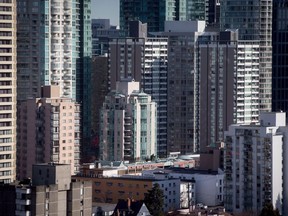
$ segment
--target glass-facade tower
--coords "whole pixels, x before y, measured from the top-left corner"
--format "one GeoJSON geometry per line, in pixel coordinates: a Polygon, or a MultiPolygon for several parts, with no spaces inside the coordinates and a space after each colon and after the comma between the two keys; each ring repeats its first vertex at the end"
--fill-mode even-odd
{"type": "Polygon", "coordinates": [[[272,95],[272,111],[279,111],[281,110],[287,113],[288,109],[288,59],[288,31],[287,27],[288,23],[288,0],[274,0],[273,3],[273,68],[272,66],[273,73],[272,88],[273,86],[272,95]]]}
{"type": "Polygon", "coordinates": [[[260,99],[260,111],[271,111],[272,99],[272,0],[221,0],[220,24],[221,30],[232,29],[238,29],[239,33],[239,40],[253,40],[259,41],[260,45],[260,76],[259,81],[260,91],[259,95],[260,99]]]}
{"type": "Polygon", "coordinates": [[[89,121],[90,111],[90,97],[91,55],[91,0],[17,0],[17,20],[18,34],[17,43],[18,47],[17,52],[17,75],[18,95],[17,99],[21,101],[31,97],[35,98],[41,96],[41,86],[46,85],[56,85],[60,86],[61,97],[72,98],[81,104],[82,116],[81,114],[82,126],[82,137],[85,142],[89,142],[90,125],[89,121]]]}
{"type": "Polygon", "coordinates": [[[129,33],[129,21],[135,20],[139,20],[143,23],[147,23],[148,28],[148,32],[155,32],[164,31],[164,25],[165,21],[180,20],[206,20],[206,7],[207,1],[203,0],[120,0],[120,28],[125,31],[129,33]]]}

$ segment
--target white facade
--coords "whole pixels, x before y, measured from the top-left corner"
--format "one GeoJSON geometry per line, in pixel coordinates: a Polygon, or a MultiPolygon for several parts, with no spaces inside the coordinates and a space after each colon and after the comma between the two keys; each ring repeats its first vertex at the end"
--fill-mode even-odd
{"type": "MultiPolygon", "coordinates": [[[[163,175],[163,172],[167,174],[167,178],[174,178],[179,179],[184,181],[180,183],[183,184],[187,181],[191,181],[192,182],[190,190],[191,201],[191,205],[199,203],[202,203],[208,206],[216,206],[222,204],[223,200],[223,196],[224,192],[223,193],[224,183],[224,174],[220,169],[218,172],[212,171],[195,170],[182,168],[166,169],[148,170],[143,172],[143,175],[152,174],[156,176],[163,175]],[[160,175],[159,173],[160,170],[160,175]]],[[[184,184],[181,188],[181,193],[185,193],[184,187],[184,184]]],[[[185,205],[185,200],[187,197],[183,200],[181,200],[181,205],[185,205]]]]}
{"type": "Polygon", "coordinates": [[[102,160],[114,161],[131,160],[131,161],[138,160],[142,160],[148,158],[152,155],[156,155],[157,141],[157,107],[156,103],[151,101],[151,96],[139,91],[139,82],[134,82],[125,81],[121,82],[117,82],[117,88],[116,92],[112,92],[106,96],[105,101],[101,110],[101,120],[100,125],[101,129],[100,138],[100,152],[102,160]]]}
{"type": "Polygon", "coordinates": [[[164,180],[157,182],[162,190],[164,194],[164,212],[166,212],[179,209],[180,207],[180,180],[178,179],[166,179],[168,180],[164,180]]]}
{"type": "Polygon", "coordinates": [[[40,3],[38,0],[17,0],[19,36],[18,39],[18,64],[19,70],[18,78],[19,90],[18,100],[27,99],[27,97],[40,97],[40,89],[42,85],[59,85],[61,89],[61,96],[76,99],[76,91],[78,83],[76,87],[76,79],[80,79],[85,67],[85,62],[82,66],[80,63],[82,55],[90,57],[90,53],[86,54],[90,51],[91,42],[87,42],[87,37],[91,37],[91,33],[90,14],[86,8],[89,8],[89,1],[84,0],[80,2],[73,0],[48,0],[40,3]],[[87,44],[83,43],[84,39],[87,44]],[[82,54],[80,50],[84,50],[82,54]],[[84,28],[83,26],[90,28],[84,28]]]}
{"type": "Polygon", "coordinates": [[[147,94],[151,95],[153,99],[157,104],[157,128],[158,132],[157,137],[157,148],[159,156],[166,156],[167,154],[167,98],[167,93],[168,65],[168,38],[163,37],[163,38],[158,37],[152,38],[147,37],[145,42],[144,51],[144,72],[143,77],[141,82],[144,90],[147,94]]]}
{"type": "Polygon", "coordinates": [[[178,210],[180,207],[180,186],[181,182],[179,178],[175,178],[169,177],[168,179],[168,175],[162,173],[159,175],[152,175],[148,172],[153,170],[149,170],[145,175],[123,175],[119,178],[127,178],[136,180],[143,180],[152,181],[152,185],[158,184],[160,189],[163,191],[164,199],[164,204],[163,211],[166,212],[178,210]]]}
{"type": "Polygon", "coordinates": [[[259,58],[260,54],[259,49],[259,42],[253,41],[244,42],[246,41],[239,41],[237,49],[237,67],[236,80],[237,90],[235,98],[237,102],[236,113],[236,119],[235,123],[239,124],[246,123],[258,122],[259,112],[259,58]]]}
{"type": "Polygon", "coordinates": [[[195,189],[195,181],[191,181],[193,180],[189,181],[181,181],[180,186],[180,208],[188,208],[195,204],[196,202],[195,196],[196,198],[195,189]]]}
{"type": "Polygon", "coordinates": [[[197,20],[198,21],[165,21],[165,28],[164,26],[165,32],[204,32],[206,26],[206,22],[205,21],[201,21],[197,20]]]}
{"type": "Polygon", "coordinates": [[[171,173],[170,175],[174,178],[179,178],[185,180],[195,180],[195,204],[200,203],[202,203],[208,206],[213,206],[220,205],[223,201],[223,191],[224,173],[215,174],[203,173],[204,174],[198,173],[190,173],[192,174],[184,173],[171,173]]]}
{"type": "Polygon", "coordinates": [[[0,27],[0,97],[0,182],[7,183],[13,182],[16,178],[16,96],[17,94],[16,89],[17,71],[16,62],[17,64],[16,55],[16,34],[17,36],[16,27],[16,0],[10,1],[1,1],[0,6],[2,9],[0,13],[1,26],[0,27]]]}
{"type": "Polygon", "coordinates": [[[286,121],[285,113],[260,113],[260,124],[246,125],[230,125],[229,131],[225,132],[226,143],[225,150],[225,206],[228,211],[239,212],[250,210],[259,213],[266,202],[271,202],[273,206],[285,215],[288,208],[287,203],[287,179],[287,170],[286,161],[288,128],[285,123],[286,121]]]}

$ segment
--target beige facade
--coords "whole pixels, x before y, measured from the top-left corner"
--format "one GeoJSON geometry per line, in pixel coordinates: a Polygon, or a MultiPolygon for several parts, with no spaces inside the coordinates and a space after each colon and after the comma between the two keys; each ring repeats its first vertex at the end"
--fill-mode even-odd
{"type": "Polygon", "coordinates": [[[80,119],[80,106],[71,99],[59,97],[59,89],[58,85],[53,87],[46,87],[42,88],[43,98],[29,99],[20,103],[19,105],[18,118],[18,159],[17,163],[18,175],[18,179],[22,179],[26,177],[31,177],[33,164],[49,162],[62,163],[66,163],[71,164],[71,174],[74,174],[78,170],[79,160],[80,119]]]}
{"type": "Polygon", "coordinates": [[[91,215],[92,208],[92,204],[91,195],[92,190],[91,182],[71,182],[71,173],[69,164],[58,164],[50,163],[48,164],[41,164],[33,165],[33,175],[31,199],[31,215],[68,215],[72,216],[77,215],[91,215]]]}
{"type": "Polygon", "coordinates": [[[145,179],[121,178],[123,177],[117,178],[95,178],[86,176],[88,177],[78,176],[71,177],[79,181],[92,181],[92,201],[95,202],[118,203],[118,199],[123,199],[132,198],[136,200],[143,200],[145,196],[143,195],[146,193],[153,187],[154,179],[145,179]]]}
{"type": "Polygon", "coordinates": [[[33,166],[33,176],[32,180],[27,180],[10,184],[0,184],[0,216],[14,215],[18,216],[22,215],[29,216],[40,216],[47,215],[60,216],[64,215],[71,216],[77,215],[88,216],[92,214],[92,187],[91,182],[71,181],[71,173],[69,164],[59,164],[49,163],[47,164],[38,164],[33,166]]]}
{"type": "Polygon", "coordinates": [[[74,179],[81,182],[88,181],[92,182],[92,202],[118,203],[118,200],[121,199],[127,200],[128,198],[134,200],[144,200],[145,194],[149,192],[155,184],[158,184],[160,188],[163,192],[164,198],[164,202],[163,211],[166,212],[178,209],[180,208],[180,179],[170,178],[163,178],[163,179],[150,176],[137,176],[129,175],[118,177],[100,177],[100,178],[88,176],[81,175],[72,177],[74,179]]]}
{"type": "Polygon", "coordinates": [[[9,183],[15,180],[16,176],[16,70],[16,30],[16,0],[11,0],[9,1],[0,1],[0,5],[1,9],[0,14],[0,20],[1,24],[0,27],[0,182],[9,183]]]}

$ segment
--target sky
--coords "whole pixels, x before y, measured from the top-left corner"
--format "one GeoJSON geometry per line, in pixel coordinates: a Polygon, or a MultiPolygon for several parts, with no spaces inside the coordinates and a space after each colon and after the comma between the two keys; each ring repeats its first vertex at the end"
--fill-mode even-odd
{"type": "Polygon", "coordinates": [[[91,0],[92,4],[92,18],[105,18],[110,19],[110,24],[115,25],[119,25],[119,0],[91,0]]]}

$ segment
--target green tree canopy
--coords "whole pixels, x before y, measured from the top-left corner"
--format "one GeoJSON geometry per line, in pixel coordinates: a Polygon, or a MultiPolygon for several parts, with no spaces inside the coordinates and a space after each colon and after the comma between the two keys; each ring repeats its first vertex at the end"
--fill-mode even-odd
{"type": "Polygon", "coordinates": [[[164,205],[164,194],[159,185],[159,184],[156,183],[151,190],[148,190],[148,193],[145,194],[144,202],[149,210],[152,216],[163,216],[164,214],[162,209],[164,205]]]}
{"type": "Polygon", "coordinates": [[[274,210],[273,205],[271,203],[267,203],[263,208],[259,216],[280,216],[278,209],[274,210]]]}

